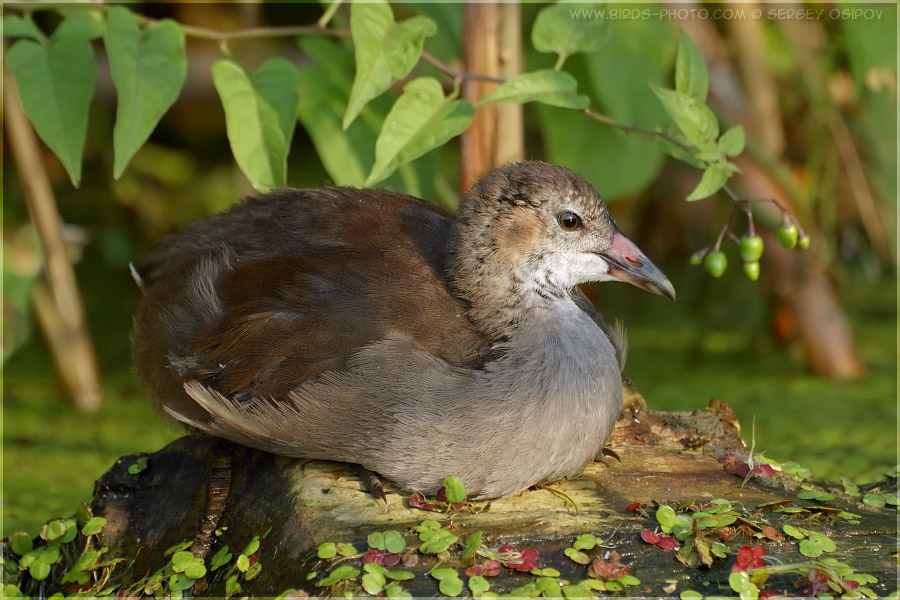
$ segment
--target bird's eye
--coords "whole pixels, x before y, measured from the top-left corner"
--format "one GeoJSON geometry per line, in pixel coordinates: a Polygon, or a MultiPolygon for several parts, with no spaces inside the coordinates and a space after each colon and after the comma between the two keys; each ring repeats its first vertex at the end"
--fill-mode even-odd
{"type": "Polygon", "coordinates": [[[564,211],[557,216],[557,220],[559,224],[564,230],[573,231],[582,227],[582,220],[580,216],[570,211],[564,211]]]}

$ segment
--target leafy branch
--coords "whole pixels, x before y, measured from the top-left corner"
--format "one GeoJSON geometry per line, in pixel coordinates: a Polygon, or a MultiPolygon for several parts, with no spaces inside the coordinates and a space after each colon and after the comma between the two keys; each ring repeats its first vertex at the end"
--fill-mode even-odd
{"type": "MultiPolygon", "coordinates": [[[[21,38],[11,47],[7,61],[22,89],[23,104],[39,135],[62,161],[77,186],[86,132],[87,108],[93,96],[94,64],[90,41],[103,37],[119,101],[114,132],[115,178],[120,177],[134,153],[143,145],[164,113],[176,101],[186,76],[185,36],[217,42],[226,57],[213,65],[212,76],[224,108],[229,141],[238,165],[256,189],[267,190],[285,184],[288,152],[298,116],[309,132],[329,172],[349,172],[339,183],[372,186],[403,170],[407,164],[469,129],[477,107],[496,102],[537,103],[574,110],[590,119],[629,134],[656,140],[671,156],[703,170],[702,179],[686,200],[696,201],[723,191],[734,203],[732,211],[713,245],[695,254],[694,263],[704,262],[711,275],[720,276],[727,266],[720,246],[727,237],[739,243],[748,277],[757,279],[763,242],[756,233],[750,201],[738,197],[726,184],[739,169],[730,159],[743,151],[746,140],[740,125],[720,133],[718,120],[706,104],[709,84],[705,62],[688,35],[682,34],[676,59],[675,90],[649,84],[672,123],[666,130],[627,125],[590,107],[590,97],[578,93],[578,80],[561,69],[570,55],[600,51],[610,40],[609,21],[572,18],[566,5],[551,5],[539,11],[530,35],[535,50],[557,54],[554,68],[522,73],[509,79],[459,71],[424,50],[424,41],[437,32],[437,23],[422,15],[397,22],[387,1],[351,4],[349,30],[327,27],[337,7],[332,2],[316,25],[260,27],[226,31],[150,18],[120,7],[101,5],[60,11],[65,18],[49,38],[38,29],[27,12],[4,17],[5,36],[21,38]],[[299,68],[284,59],[272,58],[251,74],[230,56],[229,43],[251,38],[299,38],[304,51],[328,65],[328,69],[299,68]],[[389,110],[372,112],[385,90],[406,79],[420,61],[431,65],[454,84],[448,95],[437,80],[421,76],[408,80],[389,110]],[[355,74],[349,84],[342,77],[351,68],[333,57],[327,43],[312,43],[311,38],[350,38],[354,42],[355,74]],[[499,87],[475,104],[458,97],[459,85],[467,79],[495,83],[499,87]],[[333,140],[348,137],[358,149],[360,140],[374,138],[374,156],[360,157],[352,168],[347,166],[347,150],[333,140]],[[325,85],[326,93],[346,98],[338,129],[334,130],[332,103],[314,89],[325,85]],[[747,234],[738,240],[731,230],[732,219],[739,207],[747,217],[747,234]],[[47,90],[62,90],[62,96],[47,95],[47,90]]],[[[769,199],[783,214],[779,235],[785,247],[808,247],[808,240],[792,213],[774,199],[769,199]]]]}

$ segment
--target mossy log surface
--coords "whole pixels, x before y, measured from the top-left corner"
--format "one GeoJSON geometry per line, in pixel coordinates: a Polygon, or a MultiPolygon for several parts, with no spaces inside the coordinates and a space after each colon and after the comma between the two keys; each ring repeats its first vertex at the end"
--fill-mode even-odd
{"type": "MultiPolygon", "coordinates": [[[[707,595],[734,595],[727,582],[739,546],[763,543],[768,556],[787,564],[810,560],[799,553],[798,541],[786,535],[784,541],[761,540],[741,531],[726,541],[733,554],[708,566],[689,567],[677,561],[673,550],[664,550],[641,540],[641,530],[659,527],[653,516],[656,503],[674,506],[720,498],[729,499],[746,518],[781,530],[785,523],[827,534],[838,548],[827,555],[879,579],[868,587],[881,596],[897,590],[897,511],[891,507],[875,509],[838,490],[828,490],[835,498],[826,502],[796,499],[801,483],[777,471],[772,477],[743,479],[724,470],[722,458],[730,454],[746,461],[748,455],[732,410],[713,401],[711,409],[686,413],[649,412],[638,402],[623,412],[609,445],[622,459],[591,463],[580,477],[555,483],[551,489],[530,490],[510,498],[439,513],[408,507],[409,494],[388,490],[386,505],[364,492],[355,471],[338,463],[290,460],[199,435],[184,437],[148,457],[147,469],[130,475],[127,468],[142,454],[123,458],[96,483],[93,513],[108,519],[99,543],[110,548],[109,556],[129,557],[113,571],[111,582],[130,582],[147,576],[168,563],[163,551],[181,541],[193,541],[192,551],[207,560],[226,543],[235,555],[255,536],[268,532],[256,557],[263,568],[252,581],[240,580],[241,596],[276,596],[291,587],[311,596],[364,594],[359,578],[323,588],[315,585],[339,563],[361,568],[360,556],[319,561],[316,550],[321,542],[351,542],[360,553],[366,551],[368,534],[391,529],[404,533],[408,549],[420,544],[411,528],[429,518],[450,525],[461,541],[471,532],[484,531],[484,547],[495,551],[502,544],[539,550],[538,565],[557,569],[572,584],[587,578],[588,567],[569,560],[563,552],[579,534],[592,533],[605,542],[587,553],[591,559],[605,557],[613,548],[641,583],[628,589],[628,595],[669,596],[691,588],[707,595]],[[790,500],[793,506],[823,505],[861,515],[856,524],[817,511],[800,517],[755,508],[761,504],[790,500]],[[645,514],[625,509],[636,502],[648,504],[645,514]]],[[[473,560],[461,561],[459,546],[440,556],[417,554],[418,564],[405,568],[416,575],[402,586],[415,596],[439,595],[437,582],[427,574],[437,565],[457,568],[464,582],[463,570],[473,560]]],[[[498,576],[490,578],[491,591],[505,593],[536,579],[533,575],[502,567],[498,576]]],[[[194,595],[225,596],[225,568],[210,573],[193,588],[194,595]]],[[[783,594],[798,594],[795,575],[771,578],[765,588],[783,594]]]]}

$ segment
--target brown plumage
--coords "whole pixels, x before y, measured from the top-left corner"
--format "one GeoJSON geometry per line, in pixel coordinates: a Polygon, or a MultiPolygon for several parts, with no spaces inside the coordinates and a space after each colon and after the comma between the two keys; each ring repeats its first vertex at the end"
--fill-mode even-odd
{"type": "Polygon", "coordinates": [[[521,163],[495,169],[463,199],[456,221],[415,198],[381,191],[347,189],[279,190],[193,224],[189,232],[166,239],[139,273],[146,293],[135,318],[133,345],[136,370],[162,407],[180,421],[234,441],[284,455],[359,463],[392,479],[403,488],[432,492],[447,475],[457,474],[475,498],[509,495],[536,483],[576,474],[604,446],[621,403],[620,355],[600,317],[575,287],[580,282],[622,279],[659,294],[674,295],[666,278],[619,232],[595,191],[584,179],[564,169],[540,163],[521,163]]]}

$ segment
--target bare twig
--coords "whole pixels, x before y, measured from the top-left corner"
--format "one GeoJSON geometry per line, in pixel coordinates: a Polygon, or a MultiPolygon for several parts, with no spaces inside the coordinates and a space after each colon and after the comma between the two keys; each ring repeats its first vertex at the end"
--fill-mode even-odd
{"type": "Polygon", "coordinates": [[[595,111],[590,108],[586,108],[582,112],[589,117],[599,122],[606,124],[622,131],[627,134],[638,134],[662,141],[666,141],[687,151],[692,150],[689,146],[665,133],[661,131],[647,129],[623,124],[608,116],[595,111]]]}
{"type": "Polygon", "coordinates": [[[466,80],[479,81],[500,84],[506,83],[506,79],[475,73],[468,73],[457,70],[444,63],[426,51],[423,50],[421,54],[422,59],[436,68],[449,78],[460,82],[466,80]]]}

